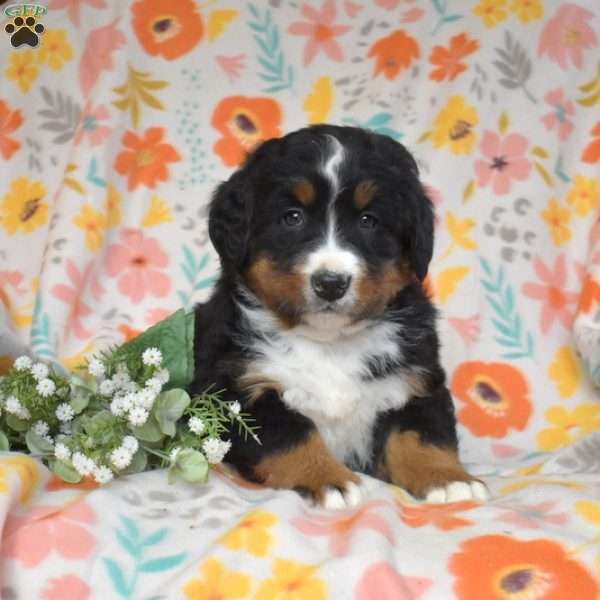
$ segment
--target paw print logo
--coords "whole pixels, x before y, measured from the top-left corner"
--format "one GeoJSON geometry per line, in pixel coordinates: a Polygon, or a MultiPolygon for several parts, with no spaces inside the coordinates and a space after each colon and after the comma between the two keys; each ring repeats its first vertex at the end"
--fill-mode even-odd
{"type": "Polygon", "coordinates": [[[17,48],[23,45],[28,45],[35,48],[39,43],[39,37],[45,30],[44,26],[36,21],[35,17],[31,16],[25,18],[18,16],[5,26],[5,32],[11,36],[10,40],[12,47],[17,48]]]}

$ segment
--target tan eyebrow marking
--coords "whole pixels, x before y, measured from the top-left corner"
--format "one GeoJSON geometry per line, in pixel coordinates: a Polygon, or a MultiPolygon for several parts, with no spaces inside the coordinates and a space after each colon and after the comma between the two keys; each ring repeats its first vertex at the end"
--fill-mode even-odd
{"type": "Polygon", "coordinates": [[[353,199],[356,206],[360,211],[367,207],[372,200],[377,190],[376,184],[370,180],[364,180],[357,185],[354,191],[353,199]]]}
{"type": "Polygon", "coordinates": [[[306,179],[301,179],[293,183],[292,189],[296,197],[301,204],[305,206],[309,206],[314,202],[315,198],[315,191],[314,187],[310,181],[306,179]]]}

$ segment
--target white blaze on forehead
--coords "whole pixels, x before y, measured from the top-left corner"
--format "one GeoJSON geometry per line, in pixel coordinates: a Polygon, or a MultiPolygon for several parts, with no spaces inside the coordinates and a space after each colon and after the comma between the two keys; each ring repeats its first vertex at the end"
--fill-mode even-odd
{"type": "Polygon", "coordinates": [[[339,191],[339,168],[343,161],[345,156],[345,151],[343,146],[338,139],[331,135],[327,135],[328,144],[327,145],[327,154],[324,158],[323,164],[321,170],[330,183],[332,188],[330,202],[332,204],[339,191]]]}

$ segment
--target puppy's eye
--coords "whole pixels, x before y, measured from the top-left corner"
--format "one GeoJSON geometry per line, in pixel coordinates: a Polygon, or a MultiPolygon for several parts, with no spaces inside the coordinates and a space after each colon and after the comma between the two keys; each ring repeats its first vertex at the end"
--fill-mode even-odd
{"type": "Polygon", "coordinates": [[[281,220],[287,227],[297,227],[301,226],[304,222],[304,215],[300,210],[296,209],[292,209],[284,213],[281,220]]]}
{"type": "Polygon", "coordinates": [[[376,227],[378,223],[378,219],[374,215],[367,213],[360,215],[360,227],[366,229],[372,229],[376,227]]]}

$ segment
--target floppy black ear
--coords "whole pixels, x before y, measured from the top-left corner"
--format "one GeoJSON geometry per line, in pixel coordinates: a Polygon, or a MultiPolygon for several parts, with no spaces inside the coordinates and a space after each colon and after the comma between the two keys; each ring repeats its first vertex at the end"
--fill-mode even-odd
{"type": "Polygon", "coordinates": [[[416,204],[416,219],[412,243],[412,264],[414,272],[420,281],[424,280],[427,274],[429,265],[433,254],[434,238],[434,215],[433,204],[419,183],[419,190],[416,194],[415,202],[416,204]]]}
{"type": "Polygon", "coordinates": [[[229,180],[221,184],[216,190],[210,205],[208,229],[210,239],[220,257],[223,270],[238,269],[243,265],[246,254],[250,220],[252,211],[251,192],[248,186],[243,186],[244,174],[238,171],[232,175],[229,180]]]}

